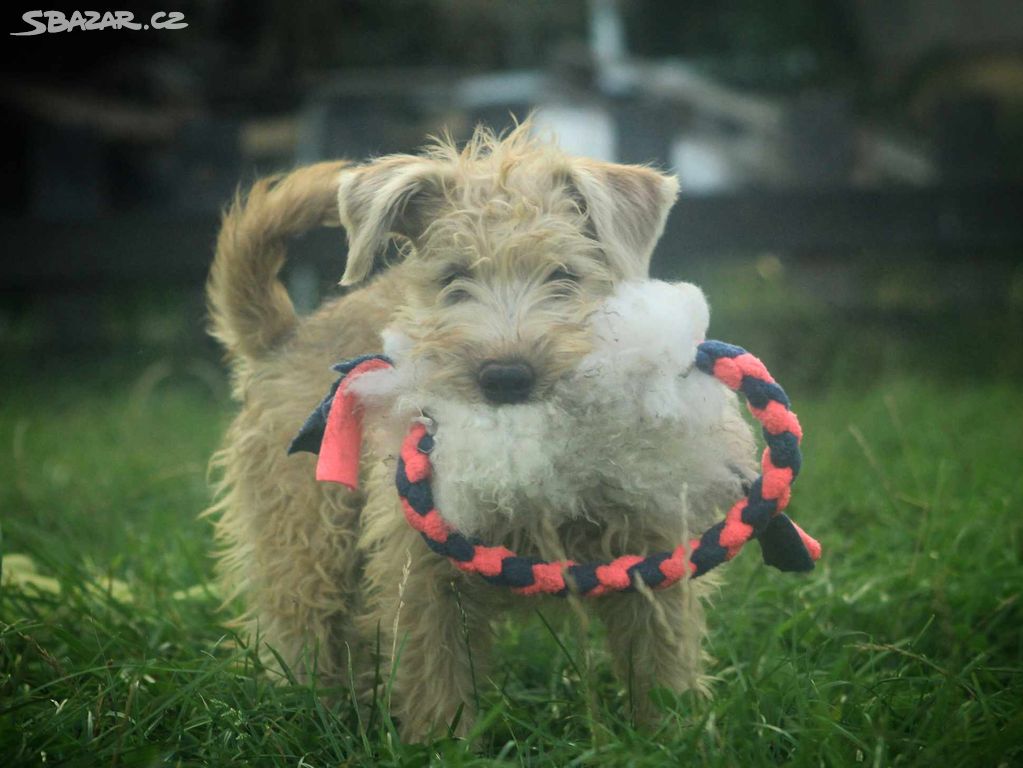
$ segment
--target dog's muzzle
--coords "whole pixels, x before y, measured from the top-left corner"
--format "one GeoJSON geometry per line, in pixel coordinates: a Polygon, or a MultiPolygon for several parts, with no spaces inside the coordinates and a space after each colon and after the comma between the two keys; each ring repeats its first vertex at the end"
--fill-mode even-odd
{"type": "Polygon", "coordinates": [[[490,402],[496,404],[512,404],[525,402],[533,391],[535,380],[533,368],[523,361],[513,360],[499,360],[483,363],[478,374],[478,384],[485,398],[490,402]]]}

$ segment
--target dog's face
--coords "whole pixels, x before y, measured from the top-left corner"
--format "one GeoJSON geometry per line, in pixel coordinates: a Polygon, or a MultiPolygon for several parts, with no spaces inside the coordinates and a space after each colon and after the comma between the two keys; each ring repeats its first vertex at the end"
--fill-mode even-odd
{"type": "Polygon", "coordinates": [[[349,257],[343,284],[354,284],[365,278],[392,235],[402,242],[404,304],[393,319],[394,328],[411,341],[410,356],[427,375],[426,388],[466,402],[511,405],[542,400],[559,380],[571,372],[591,348],[587,318],[619,280],[646,277],[652,251],[677,192],[677,181],[649,169],[569,158],[552,145],[531,139],[525,126],[501,141],[480,131],[462,152],[441,144],[424,156],[391,156],[343,173],[339,192],[340,214],[349,236],[349,257]]]}

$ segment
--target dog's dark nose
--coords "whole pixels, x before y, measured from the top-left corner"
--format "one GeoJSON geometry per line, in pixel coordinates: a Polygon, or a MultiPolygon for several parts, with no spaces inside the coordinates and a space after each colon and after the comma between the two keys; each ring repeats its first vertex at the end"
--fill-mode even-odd
{"type": "Polygon", "coordinates": [[[533,369],[525,362],[510,360],[490,361],[483,364],[479,371],[478,382],[482,392],[488,401],[497,404],[512,404],[526,401],[532,391],[535,381],[533,369]]]}

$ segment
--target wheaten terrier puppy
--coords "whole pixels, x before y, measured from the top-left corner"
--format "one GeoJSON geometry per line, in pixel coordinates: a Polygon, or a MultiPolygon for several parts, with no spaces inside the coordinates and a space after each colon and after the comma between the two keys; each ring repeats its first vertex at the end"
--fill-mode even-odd
{"type": "MultiPolygon", "coordinates": [[[[529,478],[558,462],[551,447],[564,432],[557,400],[593,348],[592,315],[622,282],[646,278],[650,257],[678,191],[676,179],[647,168],[568,157],[523,126],[502,139],[480,129],[463,149],[440,141],[420,155],[387,156],[364,165],[326,162],[257,183],[226,214],[208,286],[213,334],[225,345],[233,368],[234,394],[242,406],[214,462],[222,475],[214,508],[224,582],[248,606],[244,621],[261,643],[272,647],[295,673],[370,698],[377,672],[393,677],[391,706],[406,738],[425,738],[447,729],[461,709],[460,732],[470,724],[475,687],[485,682],[492,621],[510,607],[566,603],[565,599],[516,596],[463,573],[432,552],[405,520],[394,489],[394,452],[367,440],[359,492],[316,482],[313,456],[285,454],[292,437],[335,378],[332,362],[381,351],[384,328],[403,339],[402,353],[427,372],[420,384],[455,421],[487,424],[491,434],[533,436],[514,448],[523,467],[517,485],[501,475],[499,457],[477,453],[469,440],[454,461],[471,467],[477,483],[461,509],[444,510],[489,544],[504,544],[521,553],[586,560],[673,549],[689,527],[696,534],[740,495],[741,478],[755,473],[753,437],[730,400],[700,435],[658,436],[621,422],[608,432],[607,462],[597,454],[572,485],[572,503],[529,478]],[[278,277],[288,237],[320,225],[344,226],[350,243],[342,283],[351,289],[306,319],[298,318],[278,277]],[[392,241],[401,259],[373,275],[392,241]],[[646,466],[656,467],[657,479],[643,480],[646,466]]],[[[606,596],[584,601],[606,625],[612,661],[640,717],[651,716],[648,691],[655,685],[682,690],[699,686],[703,613],[691,587],[606,596]]],[[[589,443],[565,441],[562,456],[589,443]]]]}

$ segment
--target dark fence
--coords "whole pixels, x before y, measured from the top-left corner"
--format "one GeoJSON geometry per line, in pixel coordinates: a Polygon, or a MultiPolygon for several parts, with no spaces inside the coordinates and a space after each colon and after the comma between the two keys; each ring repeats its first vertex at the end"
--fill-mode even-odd
{"type": "MultiPolygon", "coordinates": [[[[986,185],[962,187],[748,191],[681,198],[674,209],[657,254],[656,271],[669,275],[695,255],[727,256],[770,251],[854,257],[864,251],[898,254],[1010,254],[1023,244],[1023,185],[986,185]]],[[[6,287],[31,290],[78,287],[86,288],[155,282],[185,285],[202,283],[209,265],[218,222],[215,216],[203,214],[171,216],[134,214],[78,222],[0,221],[5,258],[0,263],[0,277],[6,287]]],[[[341,274],[344,245],[340,229],[311,233],[296,244],[297,256],[329,276],[341,274]]]]}

